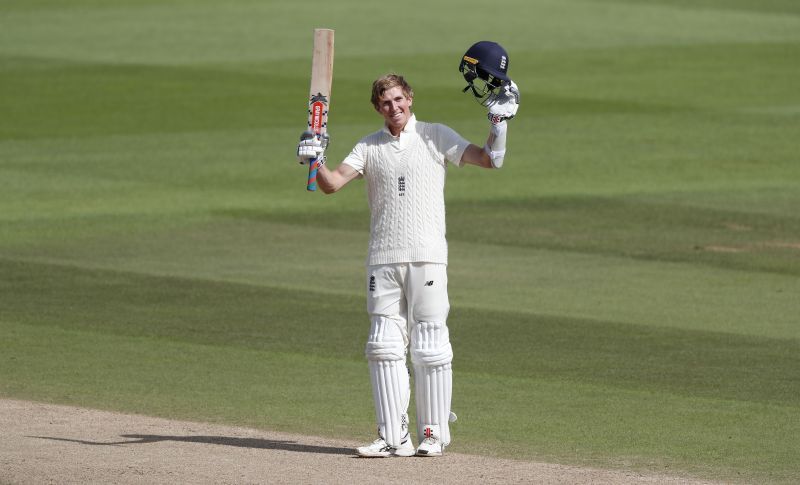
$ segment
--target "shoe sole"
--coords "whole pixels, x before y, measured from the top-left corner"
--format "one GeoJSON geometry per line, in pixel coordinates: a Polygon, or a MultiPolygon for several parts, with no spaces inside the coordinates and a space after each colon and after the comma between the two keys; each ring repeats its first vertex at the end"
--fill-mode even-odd
{"type": "Polygon", "coordinates": [[[441,452],[435,452],[431,453],[426,451],[417,451],[415,456],[426,457],[440,457],[444,454],[441,452]]]}
{"type": "Polygon", "coordinates": [[[360,447],[355,450],[358,456],[368,458],[382,458],[391,456],[391,453],[387,451],[374,451],[369,449],[369,447],[360,447]]]}
{"type": "Polygon", "coordinates": [[[379,458],[402,457],[411,457],[415,455],[415,450],[413,449],[407,450],[399,449],[392,452],[376,452],[362,451],[357,449],[356,452],[358,456],[366,458],[379,458]]]}

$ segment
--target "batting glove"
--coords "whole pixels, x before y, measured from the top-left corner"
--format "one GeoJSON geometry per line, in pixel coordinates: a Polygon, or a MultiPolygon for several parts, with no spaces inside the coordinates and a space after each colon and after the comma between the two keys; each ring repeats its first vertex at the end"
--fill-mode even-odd
{"type": "Polygon", "coordinates": [[[297,152],[297,158],[300,164],[304,165],[311,160],[318,159],[318,164],[321,165],[325,163],[324,152],[328,145],[329,137],[327,134],[319,135],[306,131],[301,135],[301,139],[298,145],[297,152]]]}
{"type": "Polygon", "coordinates": [[[506,120],[514,118],[517,112],[520,101],[520,94],[517,86],[513,81],[509,80],[495,93],[491,94],[485,104],[489,108],[488,117],[489,120],[494,126],[506,120]]]}

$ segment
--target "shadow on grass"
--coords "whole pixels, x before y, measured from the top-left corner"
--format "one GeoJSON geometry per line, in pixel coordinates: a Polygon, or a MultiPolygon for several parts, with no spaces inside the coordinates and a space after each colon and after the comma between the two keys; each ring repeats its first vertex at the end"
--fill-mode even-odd
{"type": "Polygon", "coordinates": [[[354,451],[349,448],[345,448],[311,445],[299,443],[293,441],[217,436],[172,436],[128,434],[120,436],[129,440],[124,441],[112,441],[108,442],[41,436],[29,436],[33,438],[69,442],[86,445],[101,446],[117,446],[137,444],[148,444],[168,441],[229,446],[245,448],[279,450],[295,452],[308,453],[342,455],[353,455],[354,451]]]}

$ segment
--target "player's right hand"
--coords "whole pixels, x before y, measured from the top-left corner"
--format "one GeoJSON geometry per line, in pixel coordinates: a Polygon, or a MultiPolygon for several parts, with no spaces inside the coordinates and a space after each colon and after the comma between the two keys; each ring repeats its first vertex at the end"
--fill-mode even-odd
{"type": "Polygon", "coordinates": [[[319,135],[306,131],[301,135],[301,139],[298,145],[297,152],[297,158],[300,164],[304,164],[309,163],[310,160],[324,158],[324,152],[328,144],[329,138],[327,135],[319,135]]]}

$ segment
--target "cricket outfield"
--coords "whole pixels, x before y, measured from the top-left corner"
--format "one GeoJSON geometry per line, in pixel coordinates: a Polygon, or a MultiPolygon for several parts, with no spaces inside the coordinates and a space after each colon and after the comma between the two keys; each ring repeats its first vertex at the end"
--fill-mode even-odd
{"type": "Polygon", "coordinates": [[[294,161],[294,149],[306,121],[312,31],[316,26],[336,29],[336,61],[331,99],[329,160],[341,160],[360,137],[380,127],[369,101],[370,82],[387,71],[401,71],[415,87],[414,109],[421,120],[444,122],[478,144],[488,131],[484,109],[461,93],[458,58],[475,40],[494,39],[510,52],[510,74],[523,92],[519,115],[509,122],[508,152],[503,170],[449,169],[447,186],[451,327],[454,351],[453,454],[732,482],[795,483],[800,480],[800,154],[800,6],[789,0],[554,0],[512,1],[494,9],[473,0],[456,4],[408,1],[390,22],[386,8],[372,2],[317,2],[195,1],[5,0],[0,9],[0,395],[5,400],[61,405],[362,443],[373,439],[373,411],[363,347],[368,326],[362,289],[369,219],[362,181],[331,197],[305,192],[306,171],[294,161]]]}

